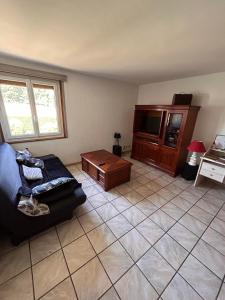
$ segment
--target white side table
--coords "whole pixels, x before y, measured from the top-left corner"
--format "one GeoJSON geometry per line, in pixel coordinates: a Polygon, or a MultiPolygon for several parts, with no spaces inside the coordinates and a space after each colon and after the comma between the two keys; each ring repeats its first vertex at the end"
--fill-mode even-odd
{"type": "Polygon", "coordinates": [[[195,186],[199,185],[202,180],[206,177],[215,181],[219,183],[224,184],[225,182],[225,161],[220,158],[215,157],[207,153],[201,157],[201,160],[198,171],[195,181],[194,186],[195,186]]]}

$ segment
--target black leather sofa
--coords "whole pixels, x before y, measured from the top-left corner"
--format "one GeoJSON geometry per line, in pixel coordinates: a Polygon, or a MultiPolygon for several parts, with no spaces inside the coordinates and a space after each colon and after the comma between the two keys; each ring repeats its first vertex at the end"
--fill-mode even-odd
{"type": "MultiPolygon", "coordinates": [[[[74,209],[86,201],[86,197],[80,185],[78,185],[71,194],[66,193],[66,197],[62,190],[60,195],[58,191],[56,196],[57,200],[49,202],[50,214],[36,217],[28,217],[17,209],[18,201],[18,191],[22,185],[30,184],[23,178],[20,167],[16,161],[16,152],[8,143],[0,143],[0,224],[11,236],[11,240],[13,244],[18,244],[22,241],[41,231],[46,229],[64,220],[72,218],[74,209]]],[[[45,164],[45,168],[43,172],[43,180],[33,183],[31,187],[59,177],[73,177],[71,173],[67,170],[61,161],[54,154],[41,157],[45,164]]]]}

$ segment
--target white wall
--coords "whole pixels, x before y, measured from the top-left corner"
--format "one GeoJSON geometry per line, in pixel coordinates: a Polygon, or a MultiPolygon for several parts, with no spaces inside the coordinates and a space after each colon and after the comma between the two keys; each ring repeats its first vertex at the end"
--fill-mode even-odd
{"type": "Polygon", "coordinates": [[[173,80],[164,82],[140,85],[138,95],[138,104],[171,104],[172,100],[173,94],[182,92],[187,93],[191,93],[194,95],[192,104],[201,106],[194,132],[193,138],[200,139],[204,141],[207,147],[213,142],[216,134],[225,134],[225,72],[221,73],[218,73],[200,76],[191,77],[177,80],[173,80]]]}
{"type": "Polygon", "coordinates": [[[111,151],[114,140],[112,135],[116,131],[121,132],[122,136],[121,144],[126,145],[131,145],[132,136],[133,114],[133,108],[136,103],[138,90],[137,86],[112,80],[83,75],[76,73],[53,68],[49,68],[34,64],[18,60],[2,58],[0,56],[0,62],[21,66],[34,68],[64,74],[68,76],[68,80],[65,84],[65,96],[67,120],[68,132],[68,138],[55,140],[13,144],[15,148],[20,149],[27,147],[32,151],[34,155],[42,155],[50,153],[54,153],[58,156],[67,164],[80,161],[80,153],[104,148],[111,151]]]}

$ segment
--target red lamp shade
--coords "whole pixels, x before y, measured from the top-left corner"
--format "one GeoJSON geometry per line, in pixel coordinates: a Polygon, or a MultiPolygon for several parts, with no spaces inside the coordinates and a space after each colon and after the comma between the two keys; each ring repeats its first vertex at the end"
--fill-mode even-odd
{"type": "Polygon", "coordinates": [[[203,142],[201,141],[193,140],[190,145],[189,145],[187,149],[191,152],[196,152],[201,153],[206,152],[206,150],[203,142]]]}

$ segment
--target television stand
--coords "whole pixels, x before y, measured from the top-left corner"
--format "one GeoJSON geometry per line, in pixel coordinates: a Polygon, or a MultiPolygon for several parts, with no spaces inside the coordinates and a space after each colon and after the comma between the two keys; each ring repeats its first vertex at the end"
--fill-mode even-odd
{"type": "Polygon", "coordinates": [[[131,157],[156,167],[169,173],[170,175],[175,176],[181,171],[186,161],[187,155],[188,153],[187,148],[191,141],[199,109],[199,106],[181,105],[136,105],[135,110],[133,130],[133,140],[131,157]]]}

